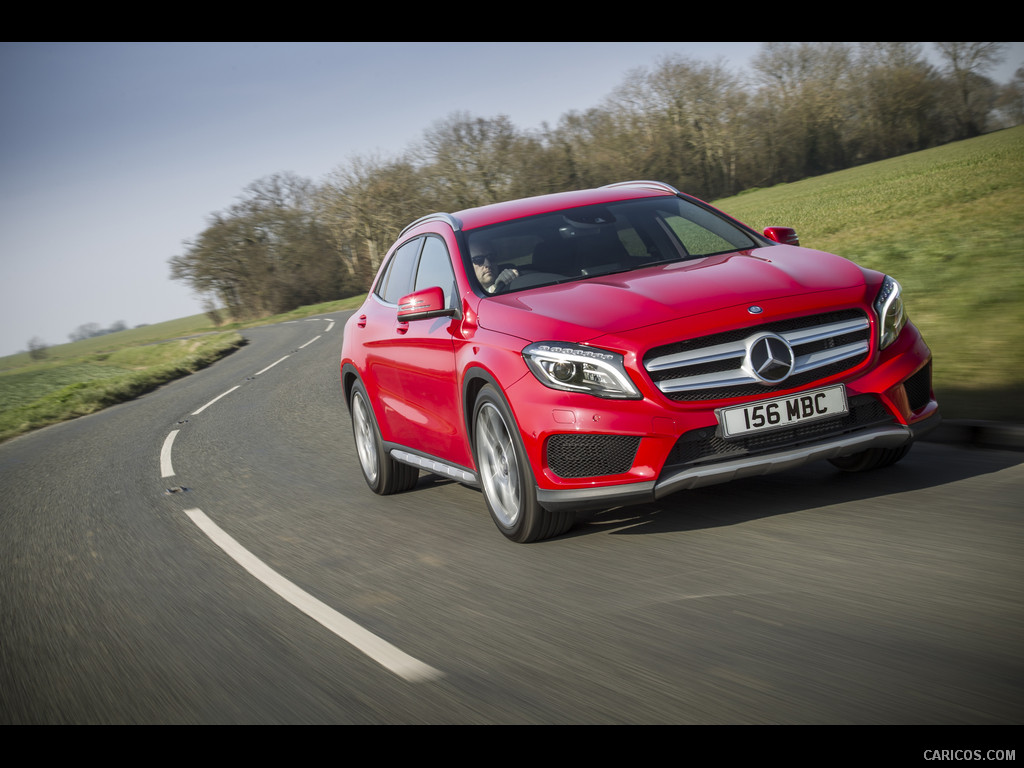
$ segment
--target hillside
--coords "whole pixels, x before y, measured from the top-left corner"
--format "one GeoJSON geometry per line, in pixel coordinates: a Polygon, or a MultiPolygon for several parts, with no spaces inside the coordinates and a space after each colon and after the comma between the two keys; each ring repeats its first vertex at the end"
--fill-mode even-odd
{"type": "MultiPolygon", "coordinates": [[[[903,284],[912,321],[921,328],[935,356],[935,386],[946,418],[1024,422],[1024,242],[1024,126],[974,139],[794,183],[753,191],[715,202],[716,206],[759,230],[771,225],[794,226],[804,246],[836,253],[894,276],[903,284]]],[[[159,385],[210,364],[242,344],[238,325],[217,329],[202,315],[48,348],[44,360],[34,360],[26,353],[0,358],[0,440],[141,395],[159,385]]],[[[297,310],[286,317],[298,317],[355,307],[356,298],[297,310]]]]}

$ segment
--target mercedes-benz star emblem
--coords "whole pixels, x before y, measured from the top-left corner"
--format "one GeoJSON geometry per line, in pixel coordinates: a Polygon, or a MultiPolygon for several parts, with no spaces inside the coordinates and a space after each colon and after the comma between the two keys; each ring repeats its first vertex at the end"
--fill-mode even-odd
{"type": "Polygon", "coordinates": [[[795,356],[790,344],[778,335],[761,335],[749,343],[747,354],[747,362],[751,373],[762,382],[769,384],[776,384],[783,381],[791,374],[795,361],[795,356]]]}

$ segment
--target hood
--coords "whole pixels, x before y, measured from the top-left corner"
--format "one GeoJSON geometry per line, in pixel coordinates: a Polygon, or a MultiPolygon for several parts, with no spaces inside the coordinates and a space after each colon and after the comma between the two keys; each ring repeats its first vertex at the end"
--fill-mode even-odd
{"type": "Polygon", "coordinates": [[[555,337],[569,341],[582,341],[728,308],[802,295],[853,288],[863,289],[866,274],[855,263],[831,254],[798,247],[779,245],[683,262],[661,265],[619,274],[606,275],[484,299],[479,306],[479,325],[532,340],[555,337]]]}

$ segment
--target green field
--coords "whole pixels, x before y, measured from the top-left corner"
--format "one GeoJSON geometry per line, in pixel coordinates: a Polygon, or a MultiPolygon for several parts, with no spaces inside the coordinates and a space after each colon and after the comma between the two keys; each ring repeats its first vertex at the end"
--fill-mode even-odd
{"type": "Polygon", "coordinates": [[[244,327],[344,309],[358,305],[361,297],[301,309],[284,315],[255,322],[216,328],[204,314],[132,329],[48,348],[44,360],[33,360],[27,352],[0,358],[0,440],[5,440],[31,430],[81,416],[142,395],[165,383],[190,374],[215,362],[245,343],[238,331],[244,327]]]}
{"type": "MultiPolygon", "coordinates": [[[[912,321],[920,327],[935,355],[935,385],[945,418],[1024,421],[1024,126],[962,142],[795,183],[755,190],[714,204],[757,229],[776,224],[796,227],[803,246],[836,253],[896,277],[903,285],[912,321]]],[[[45,360],[33,361],[27,352],[0,359],[0,440],[49,424],[76,417],[143,394],[164,383],[204,367],[243,344],[238,324],[215,329],[204,314],[49,348],[45,360]]],[[[361,296],[262,320],[266,323],[356,307],[361,296]]]]}
{"type": "Polygon", "coordinates": [[[106,345],[95,351],[83,352],[78,346],[94,347],[95,339],[63,346],[43,360],[32,361],[27,354],[4,358],[5,367],[0,372],[0,441],[30,430],[91,413],[111,405],[140,396],[171,380],[190,374],[212,363],[241,344],[242,337],[234,332],[198,336],[191,339],[161,341],[141,346],[132,345],[117,347],[116,334],[111,334],[106,345]]]}

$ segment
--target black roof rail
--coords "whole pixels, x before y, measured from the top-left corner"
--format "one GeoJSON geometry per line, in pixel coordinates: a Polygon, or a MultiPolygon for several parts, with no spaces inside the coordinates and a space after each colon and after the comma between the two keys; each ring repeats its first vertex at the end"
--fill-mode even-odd
{"type": "Polygon", "coordinates": [[[675,195],[681,194],[679,191],[670,185],[660,181],[644,180],[634,180],[632,181],[619,182],[605,185],[601,188],[629,187],[651,189],[666,192],[675,195]]]}
{"type": "Polygon", "coordinates": [[[418,219],[407,225],[401,232],[399,237],[403,236],[409,230],[424,223],[431,221],[442,221],[450,225],[454,231],[461,231],[461,221],[449,213],[437,212],[438,213],[429,214],[418,219]]]}

